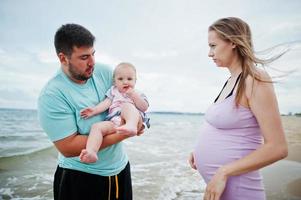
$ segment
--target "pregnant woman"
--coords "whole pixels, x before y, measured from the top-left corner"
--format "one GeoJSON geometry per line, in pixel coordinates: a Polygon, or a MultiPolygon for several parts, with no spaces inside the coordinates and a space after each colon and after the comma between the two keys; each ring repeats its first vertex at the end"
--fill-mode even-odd
{"type": "Polygon", "coordinates": [[[206,112],[204,122],[195,150],[190,156],[189,161],[192,168],[197,169],[204,179],[207,184],[204,197],[205,200],[261,200],[265,199],[265,194],[263,186],[262,178],[258,170],[259,169],[287,156],[287,146],[282,125],[275,93],[273,87],[272,81],[268,74],[263,70],[258,68],[258,64],[264,65],[266,62],[255,57],[252,44],[250,27],[243,20],[233,17],[220,19],[209,27],[208,36],[208,41],[210,49],[209,54],[218,67],[226,67],[229,71],[231,75],[224,85],[221,91],[213,103],[206,112]]]}

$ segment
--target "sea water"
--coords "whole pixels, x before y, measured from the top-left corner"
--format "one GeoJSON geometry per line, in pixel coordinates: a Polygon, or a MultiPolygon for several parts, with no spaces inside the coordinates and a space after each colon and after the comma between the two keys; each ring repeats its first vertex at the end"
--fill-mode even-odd
{"type": "MultiPolygon", "coordinates": [[[[169,200],[173,199],[180,200],[184,200],[201,199],[204,191],[205,185],[202,179],[198,173],[190,168],[187,160],[190,152],[192,151],[203,120],[203,115],[160,113],[150,113],[151,128],[145,132],[142,136],[130,138],[123,142],[131,163],[133,188],[134,200],[169,200]]],[[[52,191],[53,175],[56,168],[56,164],[57,152],[48,138],[39,125],[37,118],[37,112],[33,110],[0,109],[0,196],[0,200],[5,199],[53,199],[52,191]]]]}

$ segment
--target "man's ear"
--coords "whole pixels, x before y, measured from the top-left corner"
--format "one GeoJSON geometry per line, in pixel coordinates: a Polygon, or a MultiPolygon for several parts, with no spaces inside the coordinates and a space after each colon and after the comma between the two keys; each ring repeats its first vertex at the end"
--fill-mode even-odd
{"type": "Polygon", "coordinates": [[[67,55],[65,55],[65,54],[61,52],[61,53],[58,54],[58,57],[62,65],[68,65],[69,61],[67,55]]]}

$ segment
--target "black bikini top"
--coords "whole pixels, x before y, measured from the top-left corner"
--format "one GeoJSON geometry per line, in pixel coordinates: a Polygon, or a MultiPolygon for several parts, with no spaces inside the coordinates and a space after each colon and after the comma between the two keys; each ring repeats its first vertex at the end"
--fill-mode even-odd
{"type": "MultiPolygon", "coordinates": [[[[242,73],[240,73],[236,80],[235,84],[231,91],[227,96],[225,99],[226,99],[232,95],[237,84],[240,78],[242,73]]],[[[219,94],[214,101],[214,103],[217,101],[226,85],[227,85],[229,78],[225,83],[222,89],[219,94]]]]}

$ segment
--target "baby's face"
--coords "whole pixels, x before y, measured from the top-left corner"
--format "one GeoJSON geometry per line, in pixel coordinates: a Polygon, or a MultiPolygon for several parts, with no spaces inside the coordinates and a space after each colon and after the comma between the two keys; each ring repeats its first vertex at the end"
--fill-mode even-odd
{"type": "Polygon", "coordinates": [[[127,91],[127,90],[131,88],[134,89],[136,81],[136,74],[134,69],[130,67],[120,67],[122,68],[118,68],[115,72],[114,79],[114,84],[117,88],[119,91],[119,92],[123,93],[127,91]]]}

